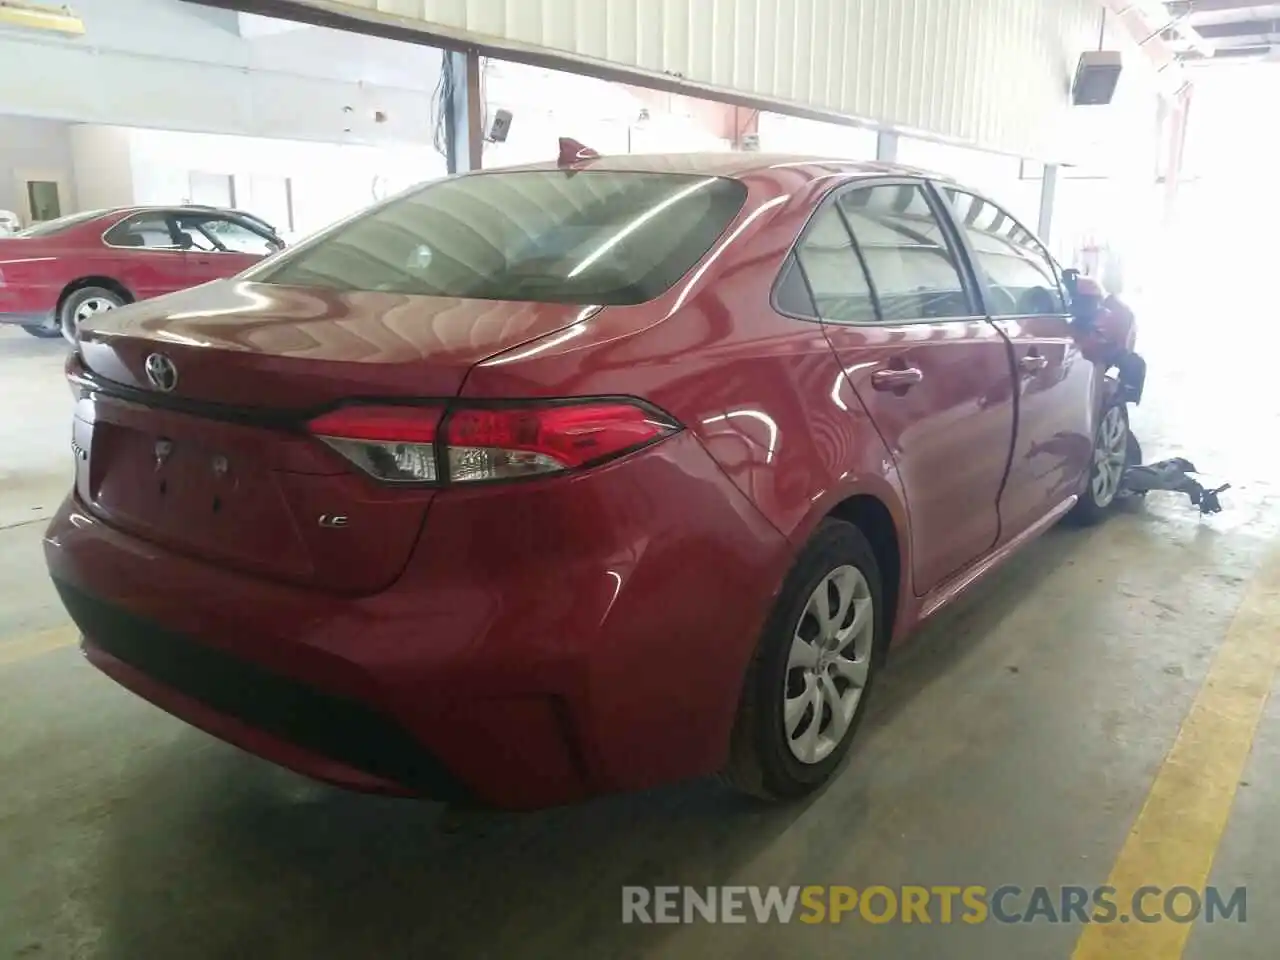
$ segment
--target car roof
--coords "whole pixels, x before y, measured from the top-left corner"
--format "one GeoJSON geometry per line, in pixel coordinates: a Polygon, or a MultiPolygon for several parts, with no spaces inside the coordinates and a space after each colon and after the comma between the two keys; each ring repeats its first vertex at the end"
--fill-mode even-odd
{"type": "MultiPolygon", "coordinates": [[[[661,172],[739,178],[772,169],[789,168],[815,179],[837,173],[855,176],[901,176],[922,177],[951,182],[949,176],[903,164],[849,159],[835,156],[738,151],[722,152],[611,155],[577,161],[567,168],[578,170],[598,170],[624,172],[661,172]]],[[[565,168],[554,162],[545,162],[498,170],[481,170],[485,174],[515,170],[551,170],[565,168]]]]}
{"type": "Polygon", "coordinates": [[[180,213],[203,214],[213,213],[242,218],[267,225],[267,222],[257,215],[239,209],[197,204],[183,204],[161,205],[157,204],[114,207],[98,211],[98,218],[114,217],[150,213],[180,213]]]}

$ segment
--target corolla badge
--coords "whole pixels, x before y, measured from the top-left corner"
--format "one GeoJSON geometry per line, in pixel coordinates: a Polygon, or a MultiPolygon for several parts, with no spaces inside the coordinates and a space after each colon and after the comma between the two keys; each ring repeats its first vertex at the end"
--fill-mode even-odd
{"type": "Polygon", "coordinates": [[[154,388],[162,392],[170,392],[175,389],[178,379],[178,371],[172,360],[163,354],[155,353],[148,355],[145,361],[145,371],[147,379],[154,388]]]}

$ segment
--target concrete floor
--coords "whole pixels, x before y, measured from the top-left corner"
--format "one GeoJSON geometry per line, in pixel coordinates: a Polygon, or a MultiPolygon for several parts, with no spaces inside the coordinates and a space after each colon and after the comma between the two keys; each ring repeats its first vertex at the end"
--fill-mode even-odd
{"type": "MultiPolygon", "coordinates": [[[[0,957],[123,960],[358,957],[975,957],[1062,958],[1072,956],[1081,928],[1070,925],[757,925],[621,926],[622,884],[1098,885],[1108,878],[1237,612],[1277,547],[1280,507],[1271,475],[1278,459],[1258,438],[1279,436],[1280,402],[1263,364],[1277,336],[1260,323],[1249,349],[1188,342],[1172,311],[1155,311],[1142,330],[1153,373],[1148,400],[1133,418],[1150,456],[1185,453],[1234,483],[1225,514],[1203,521],[1178,497],[1157,495],[1092,531],[1055,530],[959,607],[944,614],[891,661],[846,769],[831,787],[804,805],[765,809],[703,782],[527,816],[482,816],[455,822],[434,805],[366,798],[319,787],[212,740],[124,692],[83,663],[41,569],[40,522],[60,499],[69,469],[60,347],[0,330],[0,731],[0,957]]],[[[1183,947],[1075,955],[1271,959],[1280,923],[1268,904],[1280,890],[1280,869],[1268,842],[1280,807],[1280,703],[1268,702],[1240,785],[1218,784],[1235,803],[1213,866],[1212,883],[1249,886],[1249,922],[1196,926],[1183,947]]],[[[1193,813],[1200,801],[1194,779],[1179,795],[1193,813]]],[[[1211,858],[1220,831],[1209,830],[1197,854],[1211,858]]],[[[1184,302],[1176,313],[1188,325],[1202,316],[1184,302]]]]}

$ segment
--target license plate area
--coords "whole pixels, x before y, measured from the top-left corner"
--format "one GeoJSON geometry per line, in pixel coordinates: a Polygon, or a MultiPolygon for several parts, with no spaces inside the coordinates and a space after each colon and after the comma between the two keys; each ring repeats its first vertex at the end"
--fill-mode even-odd
{"type": "Polygon", "coordinates": [[[89,447],[87,462],[78,464],[78,489],[93,511],[106,521],[145,538],[214,559],[227,560],[250,569],[295,576],[305,575],[310,567],[306,550],[273,469],[264,461],[270,446],[253,428],[208,422],[182,414],[151,412],[144,418],[135,417],[125,404],[114,409],[101,402],[93,413],[89,437],[78,422],[77,445],[89,447]]]}

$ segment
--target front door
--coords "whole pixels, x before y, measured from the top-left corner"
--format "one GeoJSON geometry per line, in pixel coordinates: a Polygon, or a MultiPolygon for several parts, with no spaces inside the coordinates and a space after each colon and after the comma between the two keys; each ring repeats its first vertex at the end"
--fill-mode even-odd
{"type": "Polygon", "coordinates": [[[189,285],[196,285],[233,276],[251,266],[274,249],[268,238],[250,229],[239,221],[221,215],[183,212],[174,216],[175,227],[188,253],[189,285]]]}
{"type": "Polygon", "coordinates": [[[940,190],[950,204],[971,252],[990,316],[1012,343],[1018,384],[1018,431],[1010,469],[1001,500],[1002,540],[1023,532],[1083,490],[1092,462],[1097,368],[1082,356],[1058,277],[1052,261],[1034,236],[1002,209],[984,198],[948,186],[940,190]]]}
{"type": "Polygon", "coordinates": [[[921,596],[992,549],[1000,535],[998,500],[1014,435],[1013,381],[1008,343],[997,328],[980,315],[927,193],[919,182],[905,181],[844,189],[818,213],[797,251],[831,344],[850,383],[891,452],[905,492],[909,517],[914,592],[921,596]]]}

